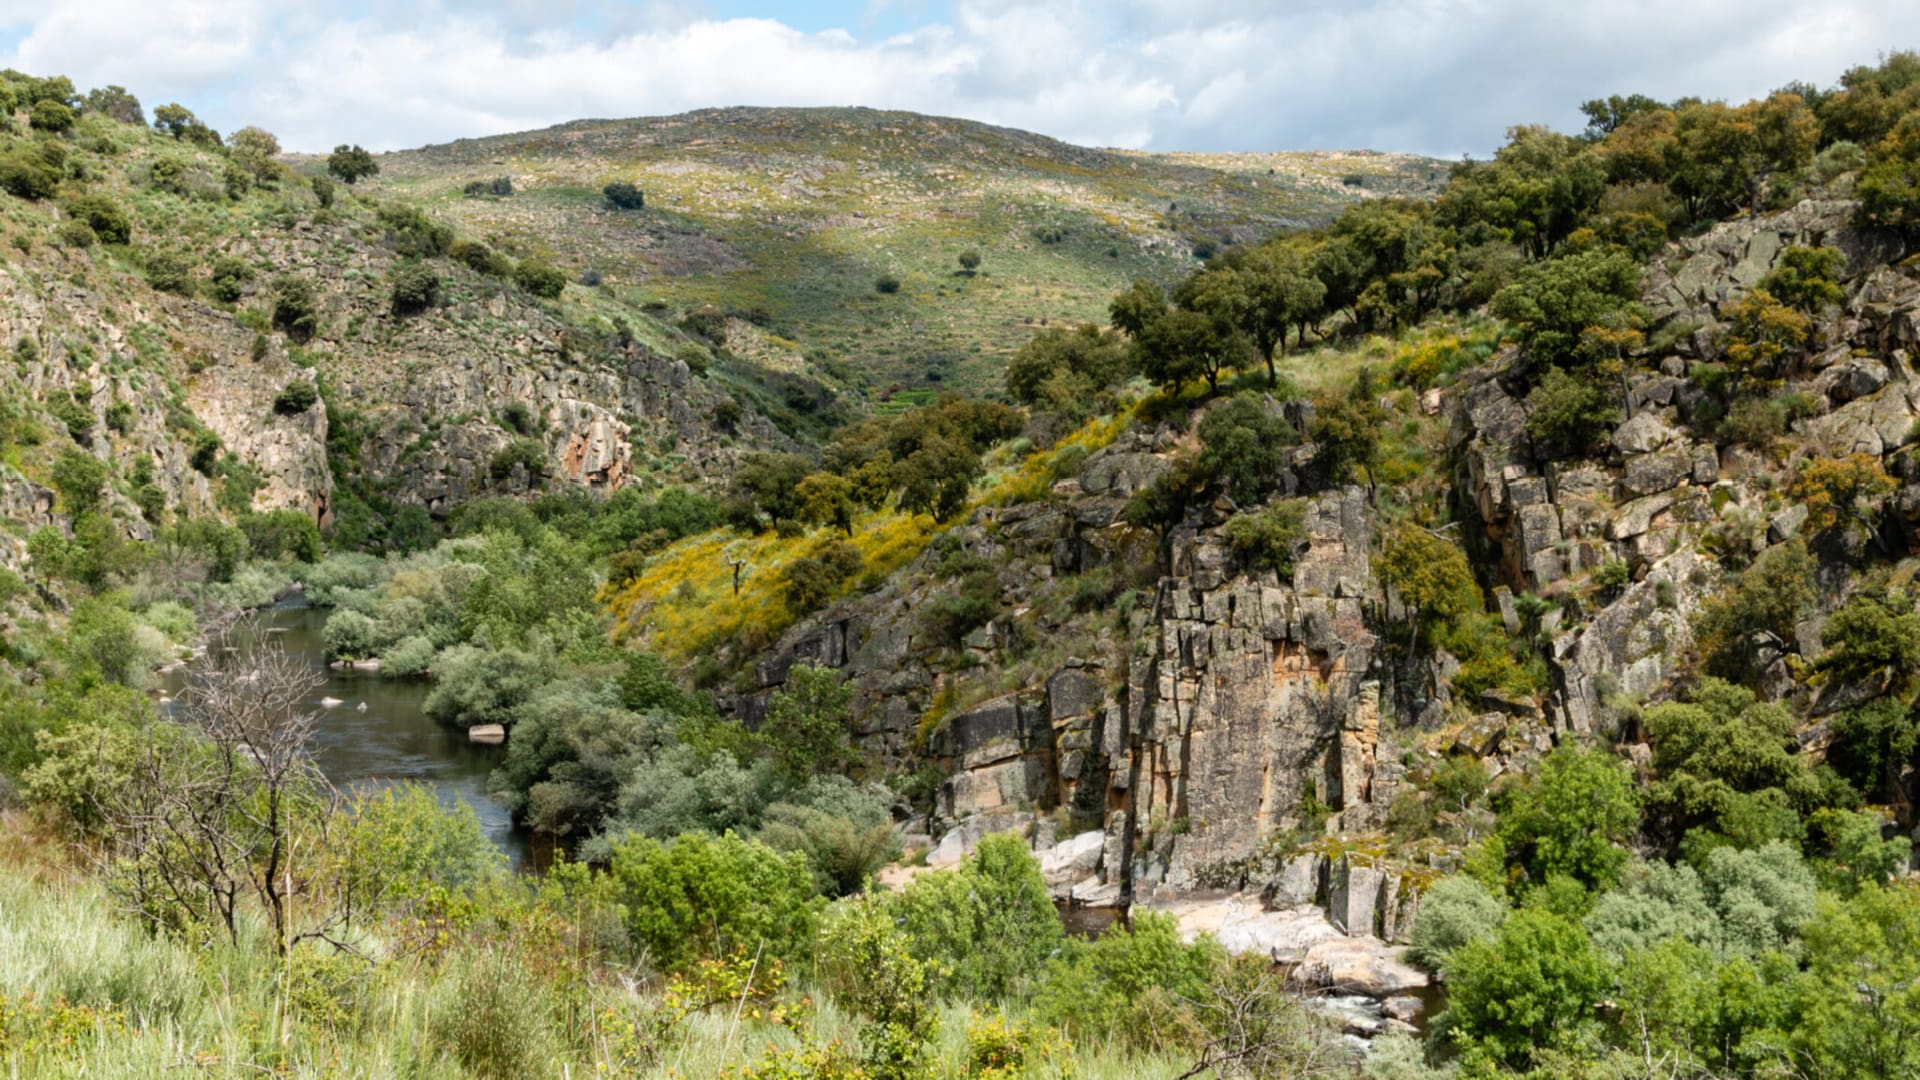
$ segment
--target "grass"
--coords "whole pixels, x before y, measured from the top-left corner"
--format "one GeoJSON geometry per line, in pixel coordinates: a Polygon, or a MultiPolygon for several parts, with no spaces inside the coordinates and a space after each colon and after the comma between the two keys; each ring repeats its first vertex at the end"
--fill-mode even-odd
{"type": "MultiPolygon", "coordinates": [[[[151,935],[121,914],[93,881],[61,860],[62,844],[11,813],[0,818],[10,840],[0,855],[0,1075],[12,1077],[140,1077],[184,1074],[221,1078],[274,1075],[453,1078],[490,1075],[543,1077],[613,1075],[653,1078],[714,1077],[797,1043],[796,1028],[815,1041],[855,1043],[855,1023],[816,992],[800,986],[797,998],[819,1003],[787,1026],[717,1008],[691,1016],[649,1062],[634,1059],[618,1018],[641,1015],[655,1003],[651,992],[617,980],[596,982],[590,994],[598,1015],[576,1039],[565,1038],[549,987],[508,955],[465,944],[438,966],[398,958],[372,963],[314,954],[290,967],[281,966],[256,932],[236,947],[151,935]]],[[[1099,1080],[1173,1078],[1185,1065],[1168,1059],[1136,1056],[1120,1045],[1092,1045],[1072,1049],[1059,1071],[1024,1074],[1099,1080]]],[[[969,1007],[944,1007],[930,1051],[930,1078],[963,1080],[969,1007]]]]}

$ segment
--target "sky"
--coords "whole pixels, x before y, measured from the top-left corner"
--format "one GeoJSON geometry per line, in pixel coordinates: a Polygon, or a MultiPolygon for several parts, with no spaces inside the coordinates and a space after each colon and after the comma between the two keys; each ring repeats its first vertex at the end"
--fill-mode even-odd
{"type": "Polygon", "coordinates": [[[827,0],[817,3],[571,0],[0,0],[0,66],[71,77],[81,88],[120,83],[149,107],[178,100],[223,132],[251,123],[275,132],[289,150],[319,151],[347,141],[380,151],[548,126],[571,119],[659,115],[726,105],[864,105],[978,119],[1095,146],[1200,151],[1369,148],[1450,156],[1490,154],[1516,122],[1580,128],[1579,102],[1616,92],[1745,100],[1797,79],[1828,86],[1847,68],[1920,43],[1920,4],[1910,0],[1390,0],[827,0]]]}

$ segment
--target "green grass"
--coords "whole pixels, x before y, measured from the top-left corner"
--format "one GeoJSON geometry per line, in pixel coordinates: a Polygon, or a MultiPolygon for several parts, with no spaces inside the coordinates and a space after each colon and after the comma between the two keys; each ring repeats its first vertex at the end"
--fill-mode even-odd
{"type": "MultiPolygon", "coordinates": [[[[262,1075],[456,1078],[486,1074],[461,1062],[480,1046],[515,1041],[497,1049],[523,1059],[495,1075],[549,1076],[709,1077],[750,1064],[771,1049],[796,1045],[795,1027],[817,1042],[855,1042],[855,1025],[815,991],[802,990],[818,1007],[790,1027],[732,1015],[724,1007],[695,1015],[664,1045],[657,1063],[633,1071],[620,1067],[617,1023],[572,1041],[540,1017],[551,991],[528,973],[471,948],[436,966],[400,959],[371,964],[340,958],[315,962],[292,979],[256,934],[235,947],[151,935],[128,920],[91,880],[17,852],[0,863],[0,1076],[43,1077],[149,1077],[171,1075],[235,1078],[262,1075]],[[509,991],[484,1030],[467,1021],[478,1005],[476,977],[504,980],[509,991]],[[44,1022],[51,1014],[61,1025],[49,1034],[44,1022]]],[[[1178,1076],[1185,1064],[1105,1045],[1074,1048],[1062,1071],[1025,1074],[1111,1080],[1178,1076]]],[[[951,1005],[943,1010],[931,1051],[931,1079],[962,1080],[969,1008],[951,1005]]],[[[650,992],[604,977],[590,991],[595,1009],[619,1015],[637,1015],[654,1003],[650,992]]],[[[19,840],[27,831],[16,816],[3,820],[19,840]]]]}

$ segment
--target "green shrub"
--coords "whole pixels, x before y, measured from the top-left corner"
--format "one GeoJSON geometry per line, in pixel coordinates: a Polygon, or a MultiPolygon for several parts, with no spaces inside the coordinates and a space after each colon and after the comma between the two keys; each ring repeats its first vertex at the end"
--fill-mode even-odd
{"type": "Polygon", "coordinates": [[[940,595],[926,604],[921,616],[922,627],[939,642],[956,646],[970,633],[990,621],[998,612],[1000,588],[997,577],[991,570],[975,569],[962,577],[954,591],[940,595]]]}
{"type": "Polygon", "coordinates": [[[220,256],[215,258],[211,266],[212,293],[217,300],[227,303],[237,302],[243,294],[245,286],[255,277],[255,270],[248,262],[233,256],[220,256]]]}
{"type": "Polygon", "coordinates": [[[495,453],[489,461],[489,473],[495,481],[507,479],[517,465],[523,467],[532,482],[537,483],[545,475],[546,459],[546,448],[540,440],[520,436],[495,453]]]}
{"type": "Polygon", "coordinates": [[[1548,457],[1586,454],[1605,437],[1620,417],[1608,389],[1592,378],[1573,375],[1557,366],[1549,368],[1527,398],[1526,430],[1540,455],[1548,457]]]}
{"type": "Polygon", "coordinates": [[[875,288],[878,293],[889,295],[898,293],[902,284],[899,278],[891,274],[883,274],[876,279],[875,288]]]}
{"type": "Polygon", "coordinates": [[[859,549],[844,541],[826,543],[817,553],[792,560],[784,570],[784,595],[790,612],[796,616],[805,615],[824,605],[840,593],[859,572],[863,564],[859,549]]]}
{"type": "Polygon", "coordinates": [[[454,232],[451,227],[429,218],[417,208],[399,203],[382,204],[377,212],[378,219],[387,230],[389,240],[400,255],[407,258],[430,258],[446,254],[454,241],[454,232]]]}
{"type": "Polygon", "coordinates": [[[275,278],[272,284],[271,322],[274,327],[283,331],[296,340],[304,341],[312,336],[318,328],[321,314],[318,291],[313,281],[305,276],[285,274],[275,278]]]}
{"type": "Polygon", "coordinates": [[[82,249],[92,247],[98,240],[98,236],[87,222],[79,219],[70,218],[60,222],[55,231],[56,242],[64,247],[82,249]]]}
{"type": "Polygon", "coordinates": [[[506,257],[494,251],[482,243],[459,238],[449,247],[448,256],[476,272],[496,277],[505,277],[512,273],[512,264],[506,257]]]}
{"type": "Polygon", "coordinates": [[[894,904],[900,924],[910,939],[915,956],[939,962],[949,972],[943,990],[956,997],[992,1001],[1031,988],[1047,962],[1060,949],[1064,933],[1036,859],[1018,835],[998,834],[983,838],[975,851],[955,870],[922,875],[902,890],[894,904]]]}
{"type": "Polygon", "coordinates": [[[1209,974],[1225,955],[1213,938],[1203,936],[1191,943],[1182,943],[1178,922],[1170,915],[1154,912],[1135,913],[1131,928],[1115,923],[1089,944],[1068,939],[1060,955],[1048,962],[1033,1002],[1033,1013],[1044,1022],[1061,1027],[1078,1040],[1097,1041],[1116,1039],[1137,1045],[1146,1035],[1139,1025],[1145,1011],[1165,1002],[1205,1000],[1209,974]]]}
{"type": "Polygon", "coordinates": [[[62,449],[51,470],[51,480],[55,490],[59,492],[62,505],[69,515],[76,517],[97,509],[102,501],[102,494],[110,475],[108,465],[89,454],[72,448],[62,449]]]}
{"type": "Polygon", "coordinates": [[[15,197],[31,200],[45,199],[55,195],[62,174],[58,167],[50,163],[42,156],[25,147],[16,147],[0,155],[0,187],[15,197]]]}
{"type": "Polygon", "coordinates": [[[1579,1051],[1597,1036],[1594,1006],[1612,986],[1607,963],[1594,950],[1582,926],[1550,911],[1528,908],[1510,915],[1495,937],[1471,940],[1455,952],[1449,970],[1449,1007],[1443,1018],[1451,1041],[1466,1050],[1523,1071],[1549,1050],[1579,1051]]]}
{"type": "Polygon", "coordinates": [[[438,679],[422,705],[422,711],[435,722],[465,728],[480,724],[497,723],[511,726],[517,718],[519,709],[533,696],[537,689],[552,679],[555,665],[551,656],[514,648],[491,650],[469,645],[457,645],[442,651],[436,662],[438,679]]]}
{"type": "Polygon", "coordinates": [[[616,210],[636,210],[643,209],[645,204],[644,193],[631,183],[624,181],[616,181],[606,185],[603,189],[603,195],[608,203],[616,210]]]}
{"type": "Polygon", "coordinates": [[[313,382],[303,379],[295,379],[288,382],[275,398],[272,409],[277,415],[290,416],[304,413],[318,401],[318,390],[313,382]]]}
{"type": "Polygon", "coordinates": [[[329,177],[317,175],[309,178],[309,184],[319,206],[324,209],[332,207],[335,195],[335,187],[333,182],[329,177]]]}
{"type": "Polygon", "coordinates": [[[699,957],[721,957],[737,949],[781,959],[798,959],[809,954],[819,907],[805,858],[797,853],[782,854],[763,844],[731,834],[721,837],[692,832],[665,843],[646,837],[630,837],[612,844],[610,872],[627,913],[629,931],[658,970],[679,970],[699,957]]]}
{"type": "Polygon", "coordinates": [[[513,273],[515,283],[522,289],[535,296],[547,299],[558,298],[564,290],[567,278],[558,268],[547,262],[534,258],[529,258],[521,261],[513,273]]]}
{"type": "Polygon", "coordinates": [[[30,113],[30,125],[34,130],[55,133],[64,133],[73,127],[75,120],[74,110],[60,100],[44,99],[34,103],[30,113]]]}
{"type": "Polygon", "coordinates": [[[109,197],[97,194],[88,194],[71,200],[67,205],[67,213],[75,220],[85,221],[103,243],[123,245],[131,241],[131,223],[125,211],[109,197]]]}
{"type": "Polygon", "coordinates": [[[462,188],[463,197],[476,198],[489,196],[502,197],[511,196],[514,192],[510,176],[501,175],[490,179],[468,181],[462,188]]]}
{"type": "Polygon", "coordinates": [[[1281,500],[1259,510],[1238,513],[1227,522],[1225,531],[1231,547],[1247,566],[1273,569],[1284,582],[1290,578],[1296,553],[1305,539],[1304,518],[1307,505],[1304,499],[1281,500]]]}
{"type": "Polygon", "coordinates": [[[439,273],[423,263],[407,261],[397,264],[391,272],[391,309],[398,314],[409,314],[424,311],[437,305],[440,298],[442,283],[439,273]]]}
{"type": "Polygon", "coordinates": [[[158,290],[188,297],[193,293],[192,263],[186,256],[172,252],[149,252],[145,258],[144,275],[150,286],[158,290]]]}
{"type": "Polygon", "coordinates": [[[256,558],[272,560],[288,556],[310,564],[319,558],[322,543],[318,528],[311,514],[303,510],[292,508],[283,508],[260,513],[245,514],[238,524],[247,538],[250,550],[256,558]]]}
{"type": "Polygon", "coordinates": [[[336,147],[327,160],[328,172],[351,186],[360,179],[378,174],[380,167],[369,152],[357,145],[341,145],[336,147]]]}
{"type": "Polygon", "coordinates": [[[1434,972],[1445,972],[1451,957],[1460,949],[1474,941],[1494,937],[1508,913],[1506,904],[1471,877],[1456,874],[1438,880],[1422,895],[1413,934],[1413,956],[1421,965],[1434,972]]]}
{"type": "Polygon", "coordinates": [[[564,1053],[553,1036],[557,1026],[548,988],[532,976],[526,964],[494,948],[482,948],[459,957],[443,980],[444,991],[432,1014],[432,1028],[440,1044],[471,1074],[492,1080],[541,1075],[564,1053]]]}

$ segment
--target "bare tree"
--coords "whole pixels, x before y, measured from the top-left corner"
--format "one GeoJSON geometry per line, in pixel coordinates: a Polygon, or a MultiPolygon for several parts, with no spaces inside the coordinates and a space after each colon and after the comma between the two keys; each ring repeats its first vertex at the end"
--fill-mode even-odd
{"type": "Polygon", "coordinates": [[[1195,1062],[1178,1080],[1203,1076],[1307,1080],[1348,1076],[1354,1071],[1350,1053],[1323,1019],[1313,1014],[1286,986],[1284,973],[1264,957],[1247,954],[1217,966],[1205,997],[1188,1002],[1193,1030],[1187,1038],[1197,1048],[1195,1062]]]}
{"type": "Polygon", "coordinates": [[[188,737],[169,732],[147,740],[126,784],[110,796],[105,812],[111,827],[112,880],[125,899],[145,916],[163,924],[213,923],[238,940],[240,906],[249,898],[257,900],[273,929],[276,948],[283,952],[302,939],[327,937],[332,918],[317,888],[305,930],[296,931],[292,907],[304,884],[291,865],[295,841],[304,829],[322,831],[339,800],[312,760],[311,743],[320,713],[306,704],[322,677],[303,660],[265,642],[255,619],[228,620],[211,635],[206,654],[190,668],[187,687],[175,698],[174,721],[188,737]]]}

